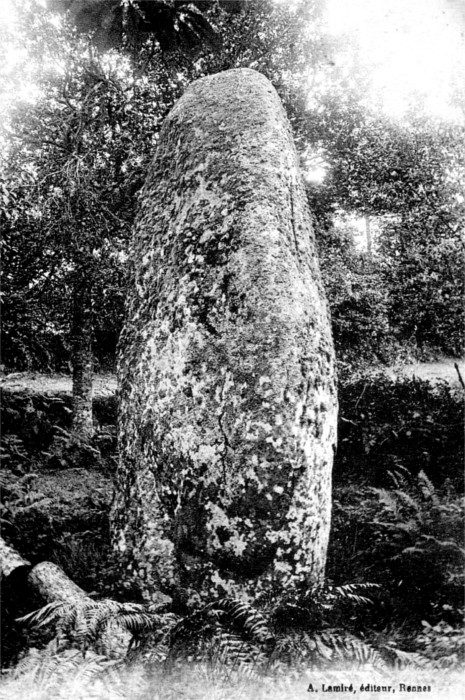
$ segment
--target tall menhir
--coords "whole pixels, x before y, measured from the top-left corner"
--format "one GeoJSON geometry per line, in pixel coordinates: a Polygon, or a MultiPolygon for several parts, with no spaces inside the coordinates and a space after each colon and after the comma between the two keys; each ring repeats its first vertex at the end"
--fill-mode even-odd
{"type": "Polygon", "coordinates": [[[271,586],[286,586],[303,579],[318,586],[323,580],[330,521],[332,460],[336,437],[337,406],[333,349],[328,309],[321,281],[313,232],[290,128],[276,91],[263,75],[246,68],[206,77],[191,85],[166,119],[142,195],[132,249],[134,276],[129,295],[119,363],[120,399],[119,430],[120,452],[113,520],[114,543],[123,562],[125,575],[137,585],[147,600],[156,600],[160,591],[183,603],[216,595],[252,595],[271,586]]]}

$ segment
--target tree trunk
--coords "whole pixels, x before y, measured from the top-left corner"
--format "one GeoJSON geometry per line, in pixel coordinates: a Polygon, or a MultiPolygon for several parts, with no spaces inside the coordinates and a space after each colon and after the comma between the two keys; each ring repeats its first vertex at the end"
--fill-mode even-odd
{"type": "Polygon", "coordinates": [[[366,215],[365,218],[366,235],[367,251],[367,257],[370,264],[372,263],[373,259],[373,250],[372,239],[371,224],[369,215],[366,215]]]}
{"type": "Polygon", "coordinates": [[[94,431],[93,424],[92,398],[93,388],[93,351],[92,344],[93,330],[92,307],[92,293],[89,278],[89,272],[82,263],[78,263],[74,276],[73,287],[73,316],[72,339],[73,389],[73,419],[72,424],[73,430],[81,437],[91,437],[94,431]]]}
{"type": "Polygon", "coordinates": [[[120,347],[120,458],[113,518],[114,539],[126,574],[138,583],[145,598],[150,600],[159,589],[184,602],[219,594],[256,595],[257,591],[304,581],[315,586],[323,581],[331,511],[331,473],[336,434],[336,401],[334,356],[327,305],[321,281],[313,232],[290,128],[277,94],[265,77],[247,68],[210,76],[191,85],[166,119],[141,201],[132,252],[135,275],[120,347]]]}

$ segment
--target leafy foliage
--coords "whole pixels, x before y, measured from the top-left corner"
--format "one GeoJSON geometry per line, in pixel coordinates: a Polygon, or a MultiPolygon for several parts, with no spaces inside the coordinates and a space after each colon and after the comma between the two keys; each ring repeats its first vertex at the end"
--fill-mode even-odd
{"type": "MultiPolygon", "coordinates": [[[[82,0],[78,3],[71,0],[53,0],[50,4],[52,10],[62,12],[69,11],[73,22],[81,33],[91,32],[93,43],[103,49],[122,47],[137,49],[142,45],[149,34],[164,54],[181,52],[196,55],[205,44],[214,48],[218,46],[219,39],[213,27],[204,16],[205,2],[188,0],[160,0],[155,3],[145,0],[128,3],[109,0],[100,0],[98,7],[90,0],[82,0]]],[[[241,2],[234,0],[232,10],[239,9],[241,2]]],[[[223,2],[226,11],[230,10],[228,2],[223,2]]]]}
{"type": "MultiPolygon", "coordinates": [[[[424,620],[422,623],[423,629],[422,633],[418,636],[417,641],[422,652],[428,659],[432,660],[441,668],[452,668],[463,665],[465,658],[465,634],[463,628],[463,623],[460,627],[454,626],[445,620],[441,620],[433,626],[424,620]]],[[[443,612],[447,613],[451,606],[444,606],[443,612]]]]}
{"type": "Polygon", "coordinates": [[[0,484],[2,492],[2,501],[0,505],[0,512],[3,531],[7,531],[11,528],[18,527],[18,515],[26,513],[38,506],[47,506],[50,501],[41,492],[34,489],[34,482],[37,478],[37,473],[30,472],[18,478],[14,484],[8,478],[7,472],[2,474],[0,480],[0,484]]]}
{"type": "Polygon", "coordinates": [[[359,367],[362,361],[363,366],[390,362],[398,353],[389,318],[389,304],[388,287],[385,282],[381,265],[374,263],[356,250],[350,228],[330,226],[326,229],[322,227],[318,237],[321,270],[331,311],[332,327],[338,365],[342,376],[352,373],[354,366],[359,367]]]}
{"type": "MultiPolygon", "coordinates": [[[[140,84],[134,86],[129,68],[123,57],[108,57],[95,52],[66,24],[57,25],[43,9],[34,8],[33,32],[25,32],[30,53],[37,62],[36,80],[41,90],[41,97],[31,106],[18,105],[9,116],[9,128],[15,138],[2,169],[2,180],[5,196],[0,214],[3,218],[5,235],[5,303],[6,339],[4,361],[8,366],[23,369],[39,364],[46,369],[66,366],[71,344],[73,303],[90,299],[96,345],[101,347],[100,359],[114,355],[123,302],[125,248],[131,221],[144,153],[152,148],[153,127],[160,115],[144,117],[140,110],[142,93],[151,100],[153,93],[140,84]],[[22,252],[31,249],[31,257],[26,260],[22,252]]],[[[27,25],[32,17],[25,12],[22,22],[27,25]]]]}
{"type": "MultiPolygon", "coordinates": [[[[312,667],[312,681],[323,671],[325,683],[335,669],[342,667],[356,676],[359,669],[384,674],[402,670],[405,678],[410,669],[446,668],[450,671],[460,664],[459,658],[463,648],[463,635],[442,623],[433,628],[424,622],[424,634],[417,639],[427,653],[403,650],[393,641],[381,635],[369,642],[339,627],[326,627],[337,605],[349,603],[361,607],[372,604],[367,595],[376,591],[376,586],[367,584],[331,586],[319,591],[289,592],[285,599],[275,599],[269,595],[263,595],[253,604],[233,599],[217,600],[183,618],[146,606],[118,603],[108,600],[87,602],[78,606],[52,604],[23,618],[23,622],[43,628],[53,622],[59,626],[55,646],[49,646],[39,665],[44,680],[61,657],[59,672],[70,662],[77,663],[76,645],[91,664],[83,662],[82,671],[101,683],[110,667],[106,655],[97,655],[95,648],[108,654],[114,651],[119,628],[131,634],[127,657],[133,669],[142,661],[152,674],[163,673],[164,684],[168,687],[178,678],[194,673],[203,677],[203,684],[214,682],[239,688],[244,677],[261,683],[280,678],[300,678],[312,667]],[[321,616],[317,626],[308,626],[308,616],[301,614],[310,609],[318,608],[321,616]],[[450,652],[453,644],[459,652],[442,655],[440,649],[450,652]]],[[[38,664],[39,653],[34,653],[14,670],[15,677],[22,677],[38,664]]],[[[124,668],[119,661],[115,668],[120,672],[124,668]]]]}
{"type": "Polygon", "coordinates": [[[51,602],[42,608],[17,620],[38,629],[46,629],[51,626],[55,628],[56,637],[59,648],[77,647],[84,655],[90,649],[95,649],[106,656],[124,656],[128,649],[128,641],[133,645],[140,630],[150,631],[162,627],[165,635],[167,624],[173,624],[173,616],[168,615],[168,623],[158,615],[147,611],[143,606],[132,603],[120,603],[111,599],[95,600],[88,599],[83,602],[75,603],[51,602]],[[129,632],[131,636],[124,635],[120,632],[129,632]]]}
{"type": "Polygon", "coordinates": [[[377,609],[378,625],[392,616],[400,620],[407,617],[410,625],[415,626],[423,619],[439,619],[444,614],[443,605],[450,606],[450,621],[456,625],[458,621],[452,612],[460,607],[463,582],[463,563],[465,558],[463,497],[458,495],[449,483],[437,490],[423,472],[415,478],[399,471],[394,476],[391,489],[345,487],[338,489],[334,502],[333,534],[330,546],[328,572],[330,576],[346,577],[355,576],[357,571],[367,572],[372,580],[381,583],[387,594],[382,606],[377,609]]]}
{"type": "Polygon", "coordinates": [[[334,471],[336,482],[340,483],[348,477],[376,486],[393,486],[392,474],[399,470],[413,475],[422,470],[435,485],[439,485],[449,478],[457,489],[462,489],[463,435],[462,391],[444,382],[431,383],[414,378],[393,381],[381,372],[359,378],[355,377],[348,381],[341,379],[339,390],[340,413],[339,424],[339,450],[336,456],[334,471]]]}
{"type": "MultiPolygon", "coordinates": [[[[85,270],[91,280],[95,351],[99,362],[111,364],[120,327],[126,275],[126,242],[140,186],[164,116],[191,79],[231,67],[250,66],[266,74],[276,86],[288,110],[304,167],[323,160],[328,175],[322,184],[308,184],[308,198],[320,229],[320,249],[342,371],[364,363],[389,361],[396,352],[431,348],[458,355],[463,349],[463,252],[458,241],[463,211],[463,126],[430,119],[419,108],[402,126],[369,110],[363,102],[368,79],[359,68],[355,88],[332,59],[337,50],[318,28],[318,8],[303,2],[294,16],[282,5],[263,0],[246,3],[129,3],[100,16],[97,27],[87,2],[73,2],[73,10],[89,23],[80,37],[67,25],[58,26],[39,5],[24,15],[21,36],[39,69],[42,94],[36,104],[20,105],[7,121],[15,137],[0,175],[0,208],[4,270],[3,295],[4,361],[8,368],[69,369],[72,301],[77,269],[85,270]],[[350,226],[334,226],[348,211],[380,221],[380,233],[373,256],[356,251],[350,226]],[[124,8],[133,16],[123,38],[121,22],[124,8]],[[162,31],[153,37],[146,33],[155,17],[162,31]],[[95,45],[122,47],[105,56],[95,45]],[[84,35],[89,28],[97,31],[92,42],[84,35]],[[310,16],[311,32],[301,32],[310,16]],[[171,47],[189,51],[174,56],[171,47]]],[[[460,495],[463,446],[458,393],[443,384],[432,387],[417,381],[394,384],[381,377],[371,380],[354,379],[341,386],[340,452],[337,458],[333,532],[328,569],[333,583],[323,591],[254,601],[219,600],[183,619],[146,608],[93,600],[84,610],[50,608],[41,620],[56,621],[80,648],[33,650],[6,679],[5,697],[15,698],[13,681],[45,698],[153,696],[144,671],[119,676],[120,667],[89,648],[117,624],[132,636],[131,664],[141,658],[157,669],[172,665],[172,679],[158,675],[175,698],[187,684],[175,685],[176,672],[189,666],[191,697],[205,697],[205,680],[215,672],[227,683],[240,671],[261,679],[252,697],[270,690],[261,673],[290,674],[290,668],[324,668],[326,682],[334,661],[345,661],[353,671],[365,662],[381,670],[394,667],[454,669],[463,662],[464,641],[461,602],[463,578],[463,503],[460,495]],[[346,585],[344,581],[376,580],[383,589],[346,585]],[[408,611],[410,630],[401,625],[408,611]]],[[[16,427],[2,437],[2,455],[15,478],[4,481],[3,525],[20,538],[41,529],[61,495],[45,495],[37,484],[37,465],[58,469],[103,465],[97,452],[114,450],[114,431],[84,444],[67,430],[65,403],[50,401],[26,414],[10,406],[2,417],[16,427]],[[26,519],[42,508],[44,519],[26,519]]],[[[59,533],[51,537],[59,545],[53,554],[74,575],[86,570],[89,585],[107,576],[97,552],[86,546],[86,533],[59,533]]],[[[232,697],[231,686],[215,685],[211,696],[232,697]]],[[[41,537],[30,545],[42,552],[41,537]]],[[[298,695],[286,688],[285,698],[298,695]]]]}
{"type": "Polygon", "coordinates": [[[116,627],[128,632],[132,636],[128,648],[132,659],[136,648],[146,661],[165,663],[171,669],[182,663],[207,663],[221,673],[237,672],[255,675],[266,673],[284,665],[293,667],[310,661],[319,666],[338,660],[364,664],[369,663],[384,669],[385,662],[379,651],[360,639],[339,629],[325,628],[338,606],[372,604],[365,594],[377,587],[369,584],[359,584],[312,591],[289,593],[283,600],[265,596],[257,602],[260,609],[242,600],[222,599],[211,603],[181,619],[169,613],[159,613],[151,607],[108,600],[92,601],[77,604],[51,603],[19,620],[40,629],[56,624],[58,643],[64,647],[75,646],[85,653],[89,647],[110,655],[115,653],[116,627]]]}
{"type": "MultiPolygon", "coordinates": [[[[380,321],[378,331],[381,335],[388,328],[393,341],[412,341],[420,351],[435,348],[452,355],[463,353],[463,279],[461,273],[464,251],[460,236],[464,202],[462,188],[464,165],[462,144],[464,136],[464,124],[439,120],[427,114],[419,102],[400,122],[390,119],[366,103],[367,76],[354,58],[359,88],[345,77],[336,70],[331,79],[318,82],[298,125],[307,145],[306,158],[310,164],[315,157],[325,164],[326,176],[322,183],[307,185],[310,205],[323,229],[329,232],[335,221],[349,213],[378,223],[380,230],[368,255],[374,281],[378,278],[378,299],[372,306],[380,321]]],[[[339,257],[339,268],[345,268],[350,280],[352,260],[339,257]]],[[[355,353],[358,347],[366,354],[365,344],[356,338],[352,348],[355,353]]],[[[347,298],[350,313],[353,294],[349,283],[347,298]]],[[[359,326],[356,316],[352,325],[356,331],[359,326]]],[[[351,324],[351,313],[343,318],[351,324]]],[[[372,338],[376,347],[376,332],[372,338]]],[[[375,317],[372,328],[377,325],[375,317]]]]}
{"type": "MultiPolygon", "coordinates": [[[[321,591],[288,591],[286,595],[261,594],[254,602],[231,599],[216,600],[184,617],[144,606],[92,600],[79,611],[71,606],[52,606],[39,614],[39,622],[48,625],[55,620],[61,629],[60,647],[33,653],[14,673],[24,688],[33,677],[48,698],[68,691],[74,677],[77,684],[88,676],[97,694],[117,697],[128,676],[121,665],[108,666],[108,653],[120,634],[126,635],[122,650],[134,670],[137,688],[146,689],[147,673],[163,673],[168,688],[186,674],[204,689],[208,683],[220,684],[229,697],[244,677],[250,683],[281,678],[297,678],[311,666],[314,674],[323,673],[325,683],[340,663],[356,674],[368,664],[382,674],[393,669],[422,670],[422,679],[429,668],[447,669],[449,674],[463,663],[463,632],[460,606],[463,581],[463,500],[448,481],[442,486],[434,484],[423,472],[416,476],[392,460],[383,472],[383,484],[373,485],[365,476],[365,486],[338,484],[334,492],[333,529],[328,566],[330,581],[321,591]],[[378,585],[344,582],[372,580],[378,585]]],[[[365,429],[381,442],[386,437],[391,391],[393,411],[415,410],[418,402],[435,417],[430,426],[435,426],[441,414],[445,426],[451,406],[451,392],[441,385],[434,390],[419,382],[407,382],[404,389],[378,378],[377,390],[362,383],[345,394],[349,405],[372,411],[365,429]]],[[[66,541],[61,537],[54,552],[49,548],[51,559],[62,565],[81,585],[111,594],[116,590],[109,570],[97,551],[87,553],[88,541],[72,533],[66,541]],[[79,571],[89,573],[89,580],[79,579],[79,571]]],[[[35,499],[42,483],[27,474],[22,484],[20,475],[16,491],[3,490],[10,495],[6,516],[17,535],[21,509],[29,505],[50,511],[52,503],[35,499]]],[[[15,697],[9,684],[15,682],[10,675],[4,681],[9,697],[15,697]]],[[[356,466],[355,451],[351,464],[356,466]]],[[[93,697],[86,689],[84,697],[93,697]]]]}
{"type": "Polygon", "coordinates": [[[25,10],[18,34],[37,67],[34,77],[42,93],[36,104],[21,105],[8,116],[10,151],[0,177],[0,214],[4,228],[4,362],[9,369],[66,369],[70,360],[73,287],[85,281],[92,293],[93,348],[99,362],[112,365],[121,323],[127,268],[125,253],[139,189],[165,115],[190,81],[225,69],[247,66],[263,72],[277,88],[291,121],[304,169],[323,162],[327,174],[322,184],[307,183],[309,202],[321,230],[320,247],[334,321],[334,333],[341,363],[386,362],[406,342],[423,352],[438,350],[456,355],[463,351],[463,249],[459,240],[463,213],[463,125],[428,117],[419,103],[400,125],[366,103],[370,75],[358,62],[355,47],[340,44],[321,30],[321,2],[301,2],[293,9],[269,0],[249,2],[101,2],[54,0],[52,11],[71,11],[66,22],[33,3],[31,11],[25,10]],[[336,232],[333,224],[347,213],[376,220],[380,228],[373,255],[361,257],[350,244],[354,232],[336,232]],[[354,63],[350,78],[339,58],[349,52],[354,63]]]}
{"type": "Polygon", "coordinates": [[[114,661],[109,660],[102,655],[89,650],[84,657],[81,652],[74,649],[58,650],[54,642],[45,649],[31,649],[4,681],[0,689],[1,697],[22,698],[25,692],[34,693],[34,697],[46,699],[89,698],[116,700],[125,698],[128,687],[132,685],[133,690],[140,690],[142,686],[142,677],[133,675],[129,684],[119,675],[114,661]]]}

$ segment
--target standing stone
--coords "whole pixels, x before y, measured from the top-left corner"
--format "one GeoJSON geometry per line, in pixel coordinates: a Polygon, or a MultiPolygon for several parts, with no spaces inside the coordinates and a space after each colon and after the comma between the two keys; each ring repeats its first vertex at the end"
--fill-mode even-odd
{"type": "Polygon", "coordinates": [[[119,370],[120,392],[120,458],[113,518],[114,541],[126,573],[148,599],[156,599],[158,590],[190,602],[213,595],[253,595],[265,588],[304,579],[317,586],[323,580],[331,511],[331,473],[336,434],[336,401],[334,358],[327,305],[321,281],[311,222],[290,128],[276,91],[264,76],[250,69],[237,69],[201,79],[190,86],[165,121],[141,199],[132,252],[134,276],[121,343],[119,370]]]}

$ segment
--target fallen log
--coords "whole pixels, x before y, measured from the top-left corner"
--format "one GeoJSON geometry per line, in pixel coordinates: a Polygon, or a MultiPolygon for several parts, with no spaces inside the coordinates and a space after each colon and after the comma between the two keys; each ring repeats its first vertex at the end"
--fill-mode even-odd
{"type": "MultiPolygon", "coordinates": [[[[64,571],[54,563],[46,561],[33,565],[0,537],[0,575],[2,586],[2,602],[10,634],[18,638],[20,651],[31,645],[30,634],[23,629],[25,624],[39,633],[40,644],[48,642],[56,637],[60,619],[71,618],[70,608],[75,607],[77,614],[74,618],[88,621],[90,633],[92,625],[92,617],[107,616],[108,623],[98,636],[89,634],[84,627],[79,630],[81,636],[69,629],[66,643],[86,650],[90,643],[110,657],[121,658],[126,655],[131,635],[112,621],[112,613],[120,613],[126,606],[108,600],[96,601],[66,575],[64,571]]],[[[132,611],[139,610],[140,606],[128,604],[132,611]]],[[[37,644],[37,634],[33,634],[33,643],[37,644]]]]}
{"type": "Polygon", "coordinates": [[[28,585],[32,591],[44,601],[44,604],[54,602],[81,603],[91,598],[64,573],[62,569],[54,563],[48,562],[41,562],[32,568],[28,575],[27,579],[28,585]]]}
{"type": "Polygon", "coordinates": [[[91,602],[91,598],[78,586],[56,565],[50,562],[44,562],[34,565],[20,554],[17,550],[0,537],[0,581],[2,617],[2,663],[8,666],[15,663],[19,655],[32,645],[39,646],[53,639],[56,633],[54,628],[43,629],[34,633],[30,626],[27,626],[18,619],[51,603],[62,603],[69,602],[77,605],[91,602]]]}
{"type": "Polygon", "coordinates": [[[0,574],[5,591],[10,598],[12,593],[17,598],[19,593],[22,600],[18,600],[18,606],[21,611],[26,607],[33,609],[52,602],[59,602],[82,603],[90,599],[86,592],[73,582],[60,567],[50,562],[42,562],[33,566],[30,562],[22,557],[13,547],[9,545],[0,536],[0,574]]]}
{"type": "Polygon", "coordinates": [[[22,557],[17,551],[10,546],[0,537],[0,574],[2,579],[6,578],[16,570],[25,567],[30,568],[31,566],[30,562],[22,557]]]}

